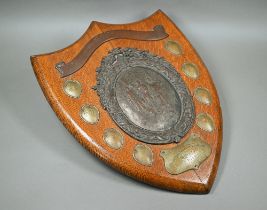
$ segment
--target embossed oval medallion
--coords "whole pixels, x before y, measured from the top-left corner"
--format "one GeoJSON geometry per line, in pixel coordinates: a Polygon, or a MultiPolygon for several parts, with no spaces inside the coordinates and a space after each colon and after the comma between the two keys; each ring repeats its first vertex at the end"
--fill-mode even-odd
{"type": "Polygon", "coordinates": [[[116,48],[111,52],[102,60],[101,65],[97,70],[97,79],[98,83],[96,88],[102,104],[116,123],[126,132],[130,135],[139,140],[147,143],[158,144],[177,142],[184,136],[191,127],[194,121],[195,116],[194,107],[191,96],[185,84],[176,70],[172,65],[162,58],[153,55],[147,52],[131,48],[116,48]]]}
{"type": "Polygon", "coordinates": [[[131,68],[127,71],[122,71],[119,75],[117,80],[115,92],[118,103],[124,113],[132,122],[138,126],[148,130],[155,131],[160,131],[164,130],[169,129],[176,123],[180,116],[181,112],[181,104],[180,99],[173,87],[164,77],[155,71],[151,69],[137,66],[131,68]]]}

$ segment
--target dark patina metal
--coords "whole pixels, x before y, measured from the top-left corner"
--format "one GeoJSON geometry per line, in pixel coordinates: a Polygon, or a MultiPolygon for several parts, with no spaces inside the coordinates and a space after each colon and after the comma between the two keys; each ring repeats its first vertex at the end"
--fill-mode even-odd
{"type": "Polygon", "coordinates": [[[155,144],[164,144],[174,142],[178,142],[187,132],[192,126],[195,117],[194,106],[192,101],[192,97],[180,76],[173,66],[163,58],[153,55],[146,51],[142,51],[131,48],[115,48],[102,60],[101,65],[97,70],[97,85],[94,87],[97,91],[103,106],[108,112],[112,118],[118,125],[122,129],[127,133],[138,140],[148,143],[155,144]]]}
{"type": "Polygon", "coordinates": [[[169,36],[168,35],[165,31],[164,27],[161,25],[156,25],[153,29],[152,31],[145,31],[123,30],[113,30],[104,32],[99,34],[92,38],[78,54],[68,63],[64,63],[66,62],[62,61],[56,64],[56,69],[60,72],[61,76],[61,77],[65,77],[74,73],[83,67],[83,66],[97,48],[106,42],[115,39],[125,39],[153,41],[160,40],[165,38],[169,36]]]}

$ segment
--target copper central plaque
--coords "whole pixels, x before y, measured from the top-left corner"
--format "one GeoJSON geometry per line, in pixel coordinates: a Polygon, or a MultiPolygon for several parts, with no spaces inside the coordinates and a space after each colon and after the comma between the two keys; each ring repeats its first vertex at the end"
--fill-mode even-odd
{"type": "Polygon", "coordinates": [[[186,133],[191,127],[195,117],[192,99],[187,88],[179,75],[172,65],[162,58],[153,55],[147,52],[131,48],[126,48],[122,49],[118,48],[112,51],[103,59],[102,64],[98,69],[98,75],[97,76],[98,84],[96,88],[100,97],[102,105],[104,106],[116,123],[127,133],[137,139],[144,142],[154,144],[164,144],[174,142],[178,142],[186,133]]]}
{"type": "Polygon", "coordinates": [[[181,112],[181,104],[180,99],[178,95],[171,84],[160,74],[150,68],[137,66],[130,68],[126,71],[123,71],[118,77],[115,90],[117,99],[120,106],[126,116],[131,121],[138,126],[148,130],[155,131],[163,131],[171,128],[178,120],[180,116],[181,112]]]}

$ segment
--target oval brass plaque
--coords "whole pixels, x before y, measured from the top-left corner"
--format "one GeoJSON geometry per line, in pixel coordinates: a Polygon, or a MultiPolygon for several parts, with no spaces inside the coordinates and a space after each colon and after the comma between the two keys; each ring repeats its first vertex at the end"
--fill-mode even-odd
{"type": "Polygon", "coordinates": [[[115,129],[113,128],[109,128],[104,131],[104,137],[103,135],[104,140],[107,144],[110,147],[114,149],[120,149],[122,146],[124,142],[124,139],[121,133],[115,129]]]}
{"type": "Polygon", "coordinates": [[[188,77],[192,79],[196,79],[198,78],[200,74],[198,68],[195,64],[191,63],[185,63],[184,65],[183,63],[182,70],[185,74],[188,77]]]}
{"type": "Polygon", "coordinates": [[[175,55],[181,55],[182,53],[182,49],[180,45],[176,42],[171,40],[168,40],[165,44],[165,49],[166,49],[175,55]]]}
{"type": "Polygon", "coordinates": [[[146,166],[151,166],[153,162],[153,153],[151,149],[147,146],[142,144],[139,144],[135,146],[133,153],[133,158],[139,163],[146,166]]]}
{"type": "Polygon", "coordinates": [[[201,113],[199,114],[198,115],[196,120],[196,124],[202,129],[208,132],[212,132],[213,131],[215,127],[214,125],[214,121],[212,117],[206,113],[201,113]]]}
{"type": "Polygon", "coordinates": [[[68,80],[64,82],[63,89],[66,94],[70,97],[75,98],[79,98],[81,94],[82,90],[82,86],[81,83],[75,80],[68,80]]]}
{"type": "Polygon", "coordinates": [[[194,121],[195,115],[192,97],[180,76],[173,66],[164,59],[146,52],[131,48],[115,48],[102,60],[101,65],[97,70],[97,79],[98,83],[96,87],[101,103],[121,129],[136,139],[147,143],[156,144],[164,144],[174,142],[178,142],[187,132],[191,127],[194,121]]]}
{"type": "Polygon", "coordinates": [[[99,117],[100,115],[98,110],[95,106],[87,104],[82,107],[81,106],[80,114],[81,118],[86,122],[91,124],[95,124],[99,121],[99,117]]]}
{"type": "Polygon", "coordinates": [[[210,93],[207,89],[199,87],[195,89],[194,94],[195,98],[200,102],[204,104],[209,105],[212,103],[212,97],[210,93]]]}

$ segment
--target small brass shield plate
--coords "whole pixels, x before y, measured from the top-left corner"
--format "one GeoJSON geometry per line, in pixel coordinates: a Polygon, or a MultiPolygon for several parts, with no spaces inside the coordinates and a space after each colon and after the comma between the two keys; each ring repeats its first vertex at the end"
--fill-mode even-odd
{"type": "Polygon", "coordinates": [[[80,115],[83,120],[88,123],[92,124],[96,124],[99,120],[99,115],[100,115],[98,110],[95,106],[87,104],[83,106],[80,111],[80,115]]]}
{"type": "Polygon", "coordinates": [[[168,40],[165,44],[165,49],[166,49],[172,53],[172,54],[177,55],[181,55],[182,53],[182,49],[180,45],[176,42],[171,40],[168,40]]]}
{"type": "Polygon", "coordinates": [[[146,166],[151,166],[153,162],[153,153],[151,149],[147,146],[142,144],[139,144],[135,146],[133,154],[134,159],[139,163],[146,166]]]}
{"type": "Polygon", "coordinates": [[[64,82],[64,84],[63,89],[66,94],[70,97],[75,98],[79,98],[81,94],[82,90],[82,86],[81,83],[75,80],[68,80],[64,82]]]}
{"type": "Polygon", "coordinates": [[[167,171],[171,174],[179,174],[192,169],[198,169],[202,162],[209,157],[211,153],[211,149],[210,145],[205,142],[198,136],[194,134],[192,134],[186,141],[170,149],[162,150],[160,154],[163,158],[165,163],[165,167],[167,171]]]}
{"type": "Polygon", "coordinates": [[[213,131],[215,127],[214,125],[214,121],[213,119],[209,114],[205,113],[202,113],[198,114],[198,115],[196,119],[196,124],[202,129],[208,132],[212,132],[213,131]]]}
{"type": "Polygon", "coordinates": [[[199,102],[204,104],[209,105],[212,103],[212,97],[210,93],[207,89],[199,87],[197,88],[196,88],[194,92],[194,96],[199,102]]]}
{"type": "Polygon", "coordinates": [[[103,137],[105,142],[106,142],[108,146],[114,149],[119,149],[123,146],[124,140],[124,138],[122,134],[116,129],[112,128],[109,128],[105,130],[104,135],[103,137]]]}
{"type": "Polygon", "coordinates": [[[195,64],[191,63],[185,63],[182,67],[182,71],[184,72],[186,76],[190,78],[195,80],[198,79],[200,74],[198,68],[195,64]]]}

